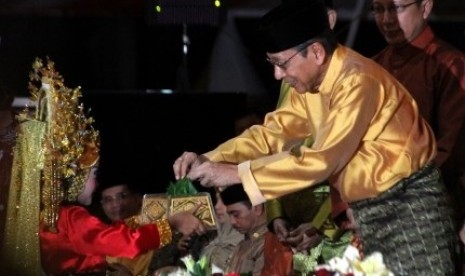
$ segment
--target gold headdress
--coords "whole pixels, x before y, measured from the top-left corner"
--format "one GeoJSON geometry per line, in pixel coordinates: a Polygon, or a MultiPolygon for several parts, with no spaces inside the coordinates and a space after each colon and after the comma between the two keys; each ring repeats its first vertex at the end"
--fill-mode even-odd
{"type": "Polygon", "coordinates": [[[33,99],[37,104],[34,118],[28,118],[29,113],[23,112],[20,116],[20,121],[30,119],[45,122],[45,135],[43,141],[43,151],[44,157],[42,187],[42,218],[51,231],[55,231],[55,224],[58,214],[58,206],[63,201],[75,201],[87,178],[91,167],[98,162],[99,137],[97,131],[92,128],[93,117],[86,118],[83,109],[83,105],[78,102],[81,95],[80,87],[73,89],[67,88],[61,75],[55,70],[53,62],[48,59],[45,67],[41,59],[37,58],[33,64],[33,70],[30,74],[29,89],[33,99]]]}
{"type": "Polygon", "coordinates": [[[34,113],[27,108],[18,115],[19,125],[19,131],[14,152],[14,158],[8,208],[6,233],[4,251],[9,255],[9,259],[14,259],[13,255],[17,254],[20,262],[38,262],[38,242],[39,218],[45,230],[55,231],[59,205],[64,201],[75,201],[87,178],[90,170],[99,160],[99,133],[92,128],[93,118],[85,116],[83,106],[79,101],[81,96],[80,87],[73,89],[67,88],[61,75],[55,70],[53,62],[47,58],[45,66],[41,59],[37,58],[33,64],[28,88],[31,94],[31,99],[37,105],[34,113]]]}

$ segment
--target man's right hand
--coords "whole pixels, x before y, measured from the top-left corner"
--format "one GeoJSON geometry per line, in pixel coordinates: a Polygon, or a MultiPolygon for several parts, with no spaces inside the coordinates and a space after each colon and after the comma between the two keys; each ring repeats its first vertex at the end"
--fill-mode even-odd
{"type": "Polygon", "coordinates": [[[198,166],[204,162],[205,161],[207,161],[207,158],[201,155],[199,155],[193,152],[184,152],[181,156],[176,159],[173,165],[173,169],[176,181],[177,180],[178,180],[185,177],[190,170],[198,166]]]}

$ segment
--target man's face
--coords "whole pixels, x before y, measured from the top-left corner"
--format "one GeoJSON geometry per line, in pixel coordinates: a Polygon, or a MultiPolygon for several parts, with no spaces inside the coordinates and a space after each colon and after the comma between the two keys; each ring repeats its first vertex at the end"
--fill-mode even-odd
{"type": "Polygon", "coordinates": [[[123,220],[139,213],[141,208],[142,202],[141,196],[139,194],[131,192],[126,185],[122,184],[108,188],[103,191],[101,195],[101,202],[104,212],[111,221],[123,220]]]}
{"type": "Polygon", "coordinates": [[[276,53],[268,53],[268,61],[274,66],[274,75],[277,80],[284,80],[299,93],[312,92],[318,87],[321,82],[324,75],[324,70],[323,66],[325,58],[323,47],[320,43],[316,42],[316,43],[311,44],[302,49],[297,49],[293,48],[276,53]]]}
{"type": "Polygon", "coordinates": [[[257,206],[253,207],[249,207],[243,203],[241,202],[232,204],[226,206],[230,221],[232,226],[239,232],[243,234],[246,234],[258,225],[261,213],[259,211],[257,206]]]}
{"type": "Polygon", "coordinates": [[[380,32],[384,37],[387,43],[394,45],[401,45],[412,41],[418,36],[427,24],[427,19],[430,13],[432,3],[428,0],[419,1],[411,0],[373,0],[373,13],[378,28],[380,32]]]}

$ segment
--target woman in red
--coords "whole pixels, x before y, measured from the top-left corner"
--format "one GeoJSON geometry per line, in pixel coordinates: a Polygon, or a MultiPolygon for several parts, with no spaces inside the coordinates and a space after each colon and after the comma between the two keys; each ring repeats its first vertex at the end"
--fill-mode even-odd
{"type": "MultiPolygon", "coordinates": [[[[132,258],[141,253],[161,247],[171,242],[171,229],[174,228],[186,235],[195,231],[202,233],[203,227],[199,220],[189,212],[180,213],[165,219],[158,220],[154,223],[141,226],[136,229],[132,229],[122,222],[110,225],[103,223],[96,217],[90,214],[84,206],[73,204],[60,206],[59,217],[56,224],[56,232],[48,231],[41,226],[40,237],[41,260],[43,268],[47,275],[58,275],[70,273],[74,275],[100,272],[104,272],[107,267],[105,256],[127,257],[132,258]]],[[[89,204],[94,190],[96,186],[95,169],[92,169],[89,177],[82,191],[77,198],[78,202],[82,204],[89,204]]]]}
{"type": "Polygon", "coordinates": [[[100,148],[99,133],[92,127],[93,119],[87,117],[79,100],[81,94],[79,88],[72,89],[65,86],[64,80],[54,67],[53,61],[36,59],[31,67],[29,88],[36,107],[34,112],[26,110],[18,115],[18,134],[16,138],[8,204],[4,243],[0,260],[0,275],[7,275],[55,275],[104,275],[107,267],[106,256],[121,257],[132,257],[150,250],[158,248],[170,242],[172,228],[188,236],[194,231],[201,235],[205,229],[201,222],[189,211],[133,229],[122,223],[109,226],[90,214],[84,205],[90,205],[93,192],[97,184],[95,173],[97,163],[104,163],[100,158],[100,148]]]}

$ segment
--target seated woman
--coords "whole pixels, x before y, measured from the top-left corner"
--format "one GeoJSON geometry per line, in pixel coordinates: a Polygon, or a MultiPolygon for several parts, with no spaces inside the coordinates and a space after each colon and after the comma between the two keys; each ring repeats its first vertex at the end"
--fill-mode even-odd
{"type": "Polygon", "coordinates": [[[36,111],[31,113],[27,110],[19,115],[18,134],[15,147],[4,245],[1,257],[0,275],[59,275],[104,274],[107,266],[106,256],[134,257],[149,250],[163,246],[171,241],[173,228],[185,235],[189,235],[194,231],[202,234],[205,229],[202,223],[189,211],[183,212],[134,229],[121,222],[114,225],[105,224],[96,217],[90,214],[85,206],[90,204],[97,184],[95,173],[100,156],[98,132],[91,127],[93,120],[85,116],[84,111],[79,102],[80,93],[79,89],[70,89],[64,86],[64,80],[54,68],[54,63],[48,59],[46,66],[39,58],[35,60],[30,77],[30,88],[32,96],[36,101],[36,111]]]}
{"type": "MultiPolygon", "coordinates": [[[[166,220],[162,220],[133,229],[128,226],[122,221],[109,225],[104,223],[90,213],[85,207],[75,204],[66,204],[59,207],[59,218],[56,225],[57,232],[48,231],[43,223],[40,233],[42,265],[45,272],[53,275],[63,273],[83,273],[103,271],[107,268],[106,256],[115,256],[132,258],[140,254],[163,246],[171,241],[171,228],[175,229],[186,235],[190,235],[194,231],[201,228],[201,222],[189,212],[180,213],[172,216],[166,220]]],[[[84,186],[76,199],[79,204],[90,205],[93,192],[96,187],[95,169],[92,169],[84,186]]]]}

